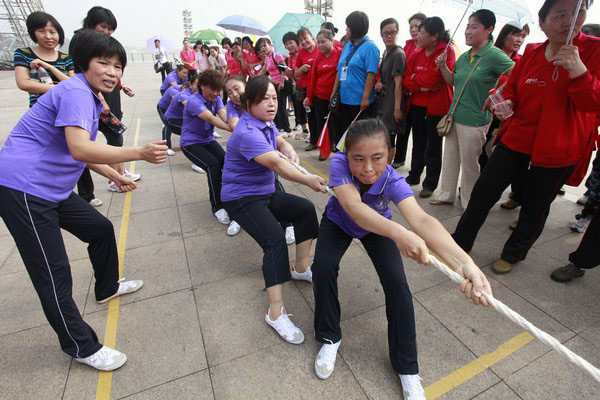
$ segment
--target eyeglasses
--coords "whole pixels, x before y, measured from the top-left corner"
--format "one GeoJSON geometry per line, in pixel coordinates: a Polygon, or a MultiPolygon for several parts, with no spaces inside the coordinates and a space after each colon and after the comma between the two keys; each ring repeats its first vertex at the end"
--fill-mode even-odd
{"type": "Polygon", "coordinates": [[[381,32],[381,36],[384,37],[391,37],[397,35],[398,31],[383,31],[385,32],[381,32]]]}

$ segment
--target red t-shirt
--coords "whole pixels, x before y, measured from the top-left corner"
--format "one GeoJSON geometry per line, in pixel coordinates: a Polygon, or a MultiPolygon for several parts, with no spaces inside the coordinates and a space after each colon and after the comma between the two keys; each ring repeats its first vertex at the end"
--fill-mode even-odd
{"type": "MultiPolygon", "coordinates": [[[[303,48],[298,51],[296,62],[296,68],[299,68],[306,64],[310,65],[312,66],[319,52],[316,45],[315,45],[313,49],[312,54],[303,48]]],[[[306,88],[310,81],[312,69],[311,66],[311,70],[296,78],[296,83],[298,88],[306,88]]]]}
{"type": "Polygon", "coordinates": [[[322,100],[329,100],[334,86],[337,74],[337,68],[341,52],[339,48],[335,47],[327,58],[321,53],[319,53],[315,60],[311,69],[311,79],[307,89],[308,89],[307,97],[312,100],[316,97],[322,100]]]}
{"type": "Polygon", "coordinates": [[[411,40],[407,40],[403,49],[405,53],[406,58],[407,62],[410,58],[410,57],[414,52],[417,48],[415,39],[409,39],[411,40]]]}
{"type": "Polygon", "coordinates": [[[232,53],[233,52],[226,52],[225,57],[227,62],[228,70],[228,76],[242,75],[242,67],[241,63],[237,60],[233,58],[232,53]]]}
{"type": "MultiPolygon", "coordinates": [[[[195,61],[196,59],[196,53],[193,49],[189,49],[187,52],[184,50],[181,51],[180,54],[181,59],[187,63],[191,63],[195,61]]],[[[196,66],[191,67],[187,65],[186,64],[186,68],[191,71],[192,70],[197,70],[196,66]]]]}

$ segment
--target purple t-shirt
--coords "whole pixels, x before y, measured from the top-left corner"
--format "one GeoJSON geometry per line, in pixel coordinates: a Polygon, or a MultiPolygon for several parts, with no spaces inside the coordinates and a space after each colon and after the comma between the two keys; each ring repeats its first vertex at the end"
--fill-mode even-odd
{"type": "Polygon", "coordinates": [[[227,148],[222,175],[222,182],[221,197],[222,201],[233,201],[248,196],[263,196],[272,194],[275,190],[275,173],[254,160],[256,156],[277,150],[277,137],[279,133],[273,122],[266,123],[258,120],[248,113],[243,113],[227,144],[227,148]]]}
{"type": "Polygon", "coordinates": [[[183,119],[183,114],[184,106],[182,102],[187,100],[192,93],[190,88],[187,88],[186,90],[178,92],[172,99],[164,115],[165,118],[170,119],[175,119],[179,120],[183,119]]]}
{"type": "Polygon", "coordinates": [[[180,85],[176,85],[168,88],[162,96],[159,101],[158,104],[159,107],[166,110],[169,106],[172,100],[177,93],[181,91],[181,87],[180,85]]]}
{"type": "Polygon", "coordinates": [[[184,108],[183,117],[183,123],[180,142],[181,146],[186,146],[194,144],[207,144],[215,140],[213,134],[215,125],[197,116],[207,110],[216,116],[218,111],[224,108],[222,100],[219,95],[213,102],[207,101],[200,93],[196,93],[189,96],[187,103],[184,108]]]}
{"type": "MultiPolygon", "coordinates": [[[[392,167],[388,165],[386,170],[382,175],[362,196],[362,201],[381,215],[391,220],[392,215],[389,205],[390,200],[396,205],[401,201],[408,197],[414,196],[413,192],[409,185],[405,182],[405,178],[396,172],[392,167]]],[[[370,233],[358,226],[344,210],[339,202],[335,197],[331,197],[328,202],[326,208],[327,217],[341,228],[347,235],[357,238],[361,238],[370,233]]],[[[346,184],[354,184],[360,192],[359,181],[353,177],[349,167],[349,162],[346,153],[342,152],[337,152],[331,160],[330,165],[330,175],[329,186],[334,187],[346,184]]]]}
{"type": "Polygon", "coordinates": [[[87,163],[74,160],[67,145],[64,127],[77,126],[89,132],[93,142],[96,138],[99,118],[103,106],[101,102],[94,94],[83,74],[78,74],[73,78],[64,80],[38,99],[35,105],[24,114],[11,132],[0,153],[0,185],[36,196],[51,202],[58,203],[68,198],[75,186],[87,163]]]}
{"type": "Polygon", "coordinates": [[[184,84],[184,81],[179,78],[176,71],[177,70],[170,72],[165,78],[160,88],[161,93],[162,92],[167,89],[172,85],[170,84],[174,82],[178,85],[184,84]]]}
{"type": "Polygon", "coordinates": [[[236,106],[234,102],[230,100],[226,103],[227,121],[228,122],[230,118],[241,118],[242,113],[243,111],[240,107],[236,106]]]}

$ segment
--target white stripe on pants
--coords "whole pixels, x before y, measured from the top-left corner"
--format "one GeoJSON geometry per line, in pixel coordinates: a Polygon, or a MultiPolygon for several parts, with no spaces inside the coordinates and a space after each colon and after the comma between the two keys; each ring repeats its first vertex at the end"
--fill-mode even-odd
{"type": "Polygon", "coordinates": [[[449,135],[445,137],[444,152],[443,157],[440,189],[434,198],[444,201],[454,202],[456,197],[456,193],[459,174],[462,168],[460,187],[461,204],[464,210],[467,207],[474,185],[480,174],[480,168],[478,160],[482,152],[482,148],[486,141],[486,134],[489,128],[489,124],[479,127],[475,127],[454,123],[449,135]]]}

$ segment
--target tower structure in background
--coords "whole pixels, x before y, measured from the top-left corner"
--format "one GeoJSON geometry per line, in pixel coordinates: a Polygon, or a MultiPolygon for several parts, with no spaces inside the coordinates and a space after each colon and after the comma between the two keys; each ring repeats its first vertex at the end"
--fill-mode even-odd
{"type": "Polygon", "coordinates": [[[41,0],[0,0],[0,60],[9,61],[13,60],[13,53],[16,48],[30,46],[32,43],[27,32],[26,23],[27,16],[34,11],[44,11],[41,0]]]}
{"type": "Polygon", "coordinates": [[[190,11],[186,9],[182,11],[182,16],[183,26],[184,36],[189,38],[192,34],[193,33],[192,28],[192,20],[191,11],[190,11]]]}
{"type": "Polygon", "coordinates": [[[328,17],[332,17],[333,9],[333,0],[304,0],[305,8],[305,13],[315,14],[319,14],[323,16],[326,21],[328,17]]]}

